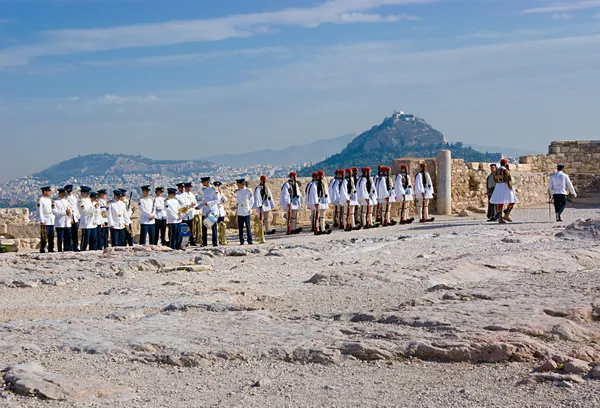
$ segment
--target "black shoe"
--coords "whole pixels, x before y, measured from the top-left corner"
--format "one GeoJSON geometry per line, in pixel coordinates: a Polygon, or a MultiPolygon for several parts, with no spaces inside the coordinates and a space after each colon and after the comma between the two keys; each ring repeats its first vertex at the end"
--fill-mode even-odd
{"type": "Polygon", "coordinates": [[[330,229],[325,232],[326,235],[330,235],[332,232],[332,230],[330,229]]]}
{"type": "Polygon", "coordinates": [[[184,248],[177,248],[177,250],[182,251],[186,251],[186,249],[184,248]]]}
{"type": "Polygon", "coordinates": [[[494,222],[497,220],[494,218],[490,218],[486,221],[489,222],[494,222]]]}
{"type": "Polygon", "coordinates": [[[325,227],[326,230],[329,230],[330,229],[330,225],[328,224],[326,224],[325,227]]]}
{"type": "Polygon", "coordinates": [[[45,253],[47,251],[43,250],[38,251],[41,253],[45,253]]]}
{"type": "Polygon", "coordinates": [[[47,252],[51,253],[55,253],[55,251],[54,250],[50,250],[47,252]]]}
{"type": "Polygon", "coordinates": [[[362,227],[361,226],[357,226],[352,229],[356,231],[358,230],[361,230],[362,227]]]}
{"type": "Polygon", "coordinates": [[[298,234],[302,232],[303,230],[303,228],[297,228],[295,231],[296,234],[298,234]]]}
{"type": "Polygon", "coordinates": [[[197,245],[195,242],[193,243],[189,243],[189,246],[196,247],[197,245]]]}
{"type": "Polygon", "coordinates": [[[415,218],[411,218],[407,220],[406,219],[406,224],[410,224],[414,222],[415,220],[415,218]]]}
{"type": "Polygon", "coordinates": [[[389,225],[391,226],[395,226],[397,223],[397,221],[393,220],[391,220],[389,225]]]}
{"type": "Polygon", "coordinates": [[[430,218],[424,221],[427,222],[431,222],[435,221],[435,218],[433,217],[431,218],[430,218]]]}

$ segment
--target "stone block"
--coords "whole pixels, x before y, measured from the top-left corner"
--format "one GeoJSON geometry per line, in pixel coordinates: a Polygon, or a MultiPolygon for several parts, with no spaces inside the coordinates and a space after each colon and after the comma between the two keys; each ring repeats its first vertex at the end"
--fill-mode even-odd
{"type": "Polygon", "coordinates": [[[39,238],[40,234],[40,224],[7,224],[8,234],[16,238],[39,238]]]}
{"type": "Polygon", "coordinates": [[[0,239],[0,247],[2,247],[9,252],[17,252],[19,248],[19,244],[18,240],[12,239],[0,239]]]}
{"type": "Polygon", "coordinates": [[[7,224],[0,224],[0,234],[8,234],[8,228],[7,224]]]}

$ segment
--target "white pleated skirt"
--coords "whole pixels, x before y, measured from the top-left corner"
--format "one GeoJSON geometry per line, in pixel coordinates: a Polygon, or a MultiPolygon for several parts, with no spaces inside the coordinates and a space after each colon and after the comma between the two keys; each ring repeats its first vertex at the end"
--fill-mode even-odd
{"type": "Polygon", "coordinates": [[[513,204],[519,202],[514,190],[509,188],[508,187],[507,183],[496,183],[494,191],[490,199],[490,204],[513,204]]]}

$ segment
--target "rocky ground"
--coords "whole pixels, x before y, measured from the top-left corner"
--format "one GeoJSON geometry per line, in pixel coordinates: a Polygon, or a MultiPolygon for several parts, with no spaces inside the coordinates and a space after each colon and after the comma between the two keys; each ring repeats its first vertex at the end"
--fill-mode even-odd
{"type": "Polygon", "coordinates": [[[198,248],[181,253],[154,247],[102,253],[36,254],[0,254],[0,368],[4,384],[0,391],[0,405],[19,407],[73,406],[150,407],[234,406],[239,407],[291,406],[510,407],[600,407],[600,327],[600,223],[575,220],[600,217],[598,209],[569,209],[564,224],[550,223],[546,209],[515,210],[513,225],[487,224],[482,216],[443,217],[432,224],[401,226],[315,237],[309,234],[271,237],[268,244],[207,250],[198,248]]]}

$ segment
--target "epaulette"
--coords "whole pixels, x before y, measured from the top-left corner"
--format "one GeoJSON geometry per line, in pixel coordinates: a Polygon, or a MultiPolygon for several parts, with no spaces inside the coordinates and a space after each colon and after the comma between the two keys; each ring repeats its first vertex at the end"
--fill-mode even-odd
{"type": "Polygon", "coordinates": [[[83,199],[81,199],[77,200],[81,203],[83,202],[83,199]]]}

